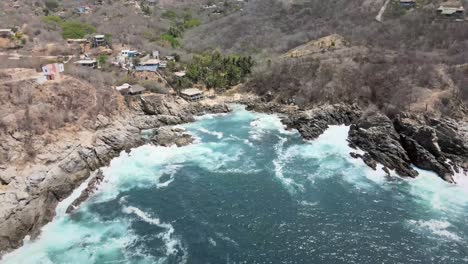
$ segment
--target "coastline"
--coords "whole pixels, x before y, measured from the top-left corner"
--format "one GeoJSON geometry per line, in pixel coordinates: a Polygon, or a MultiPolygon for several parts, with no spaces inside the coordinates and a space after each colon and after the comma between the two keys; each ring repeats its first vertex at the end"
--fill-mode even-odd
{"type": "MultiPolygon", "coordinates": [[[[82,140],[79,144],[72,146],[65,146],[62,151],[57,152],[64,156],[50,157],[53,162],[42,164],[33,164],[21,171],[15,168],[13,179],[20,178],[21,182],[12,180],[6,189],[1,189],[0,196],[1,205],[0,212],[0,257],[23,244],[23,240],[27,235],[32,239],[38,238],[42,227],[53,219],[56,213],[56,208],[60,201],[65,199],[79,186],[91,177],[92,173],[108,165],[110,161],[122,152],[142,145],[147,142],[142,136],[141,131],[166,126],[171,126],[195,121],[195,116],[211,113],[224,113],[230,111],[229,107],[223,103],[216,104],[188,103],[181,99],[170,95],[148,94],[132,98],[128,103],[128,112],[112,121],[104,117],[97,120],[97,128],[93,131],[91,144],[82,140]]],[[[96,184],[100,181],[91,179],[92,183],[96,184]]],[[[0,171],[4,173],[11,173],[11,171],[0,171]]],[[[88,188],[91,192],[93,184],[88,188]]],[[[88,197],[81,197],[82,201],[88,197]]]]}
{"type": "Polygon", "coordinates": [[[36,187],[34,194],[24,205],[19,205],[0,225],[0,256],[21,246],[24,238],[29,235],[33,240],[39,235],[42,227],[53,219],[58,203],[65,199],[79,186],[88,179],[89,183],[80,196],[71,203],[65,212],[70,213],[91,195],[104,176],[98,172],[122,152],[149,142],[156,144],[177,144],[176,139],[182,137],[184,144],[190,141],[179,131],[169,131],[162,129],[160,134],[151,139],[144,139],[141,134],[143,130],[161,128],[195,121],[194,116],[213,113],[226,113],[230,110],[226,103],[238,103],[246,105],[248,110],[259,112],[279,114],[283,123],[289,129],[297,129],[303,138],[309,140],[317,138],[331,125],[351,125],[348,137],[349,145],[353,148],[363,150],[365,154],[349,153],[354,158],[360,158],[370,167],[376,171],[378,163],[383,165],[383,171],[388,174],[390,170],[394,170],[401,176],[417,177],[411,173],[411,165],[437,172],[440,177],[449,182],[455,183],[453,178],[439,173],[436,169],[444,166],[445,160],[434,158],[434,151],[439,151],[440,157],[452,158],[447,171],[452,173],[466,170],[465,164],[468,151],[464,145],[456,149],[461,155],[458,160],[452,146],[459,144],[457,140],[463,141],[462,132],[455,129],[451,124],[452,120],[431,119],[414,115],[408,115],[392,120],[378,112],[366,113],[357,106],[344,104],[324,105],[305,110],[293,106],[267,103],[250,96],[222,97],[202,103],[189,103],[171,96],[148,94],[129,102],[130,114],[111,123],[105,124],[95,131],[93,145],[78,148],[64,158],[49,166],[48,173],[36,187]],[[427,136],[421,138],[419,134],[432,130],[430,143],[423,141],[427,136]],[[408,147],[404,142],[412,142],[413,149],[408,147]],[[456,136],[450,137],[444,136],[444,131],[456,136]]]}

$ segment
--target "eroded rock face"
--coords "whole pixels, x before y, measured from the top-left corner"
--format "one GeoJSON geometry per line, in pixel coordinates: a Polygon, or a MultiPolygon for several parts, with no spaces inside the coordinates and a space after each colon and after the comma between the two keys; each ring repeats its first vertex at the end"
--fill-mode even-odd
{"type": "MultiPolygon", "coordinates": [[[[71,145],[63,144],[53,153],[40,153],[34,163],[22,168],[2,165],[0,169],[0,255],[20,246],[25,236],[30,234],[33,239],[39,235],[41,227],[54,218],[56,205],[68,196],[95,171],[101,167],[106,165],[123,151],[127,151],[144,143],[140,130],[195,121],[194,116],[209,113],[224,113],[230,111],[229,107],[225,105],[206,106],[198,103],[192,104],[168,95],[149,94],[130,98],[127,102],[129,110],[118,117],[99,117],[92,129],[93,138],[91,143],[78,142],[71,145]]],[[[92,193],[95,186],[102,179],[99,173],[92,181],[82,196],[68,209],[69,213],[92,193]]],[[[192,138],[183,135],[170,139],[179,146],[185,145],[192,142],[192,138]]],[[[7,142],[13,144],[10,148],[14,149],[14,139],[7,142]]],[[[152,139],[157,143],[159,139],[152,139]]],[[[12,159],[15,157],[6,157],[12,159]]]]}
{"type": "Polygon", "coordinates": [[[343,125],[341,124],[349,125],[357,120],[361,114],[361,110],[356,105],[336,104],[334,105],[326,105],[306,111],[300,111],[294,114],[290,114],[282,120],[287,127],[297,129],[304,138],[310,140],[314,139],[321,135],[330,125],[343,125]]]}
{"type": "Polygon", "coordinates": [[[468,150],[466,136],[458,130],[455,120],[443,118],[438,119],[420,115],[401,114],[393,120],[378,112],[360,118],[356,123],[351,126],[348,139],[352,147],[358,147],[366,152],[376,161],[390,169],[394,169],[401,176],[415,177],[419,174],[411,168],[412,164],[419,168],[433,171],[447,182],[454,183],[453,177],[454,171],[467,170],[468,150]]]}
{"type": "Polygon", "coordinates": [[[168,146],[177,145],[178,147],[185,146],[191,144],[194,140],[194,139],[190,134],[184,133],[184,130],[176,128],[166,127],[162,127],[157,129],[156,129],[152,138],[151,137],[151,142],[156,145],[164,146],[168,146]]]}
{"type": "Polygon", "coordinates": [[[370,115],[364,116],[362,117],[350,127],[348,138],[351,147],[357,147],[367,152],[371,158],[389,169],[394,170],[400,175],[412,177],[416,177],[418,174],[410,165],[411,161],[403,147],[400,143],[400,136],[394,128],[393,123],[387,116],[377,112],[370,115]]]}

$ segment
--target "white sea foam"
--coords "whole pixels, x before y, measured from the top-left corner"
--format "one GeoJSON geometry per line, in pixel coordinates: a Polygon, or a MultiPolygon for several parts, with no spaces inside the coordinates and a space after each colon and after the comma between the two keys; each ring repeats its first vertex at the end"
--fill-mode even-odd
{"type": "Polygon", "coordinates": [[[223,133],[221,132],[214,131],[210,131],[204,128],[200,128],[197,130],[203,133],[215,136],[219,139],[222,139],[223,137],[223,133]]]}
{"type": "Polygon", "coordinates": [[[179,249],[182,250],[182,245],[180,241],[174,237],[175,230],[171,224],[161,222],[159,218],[155,218],[150,216],[150,215],[143,211],[138,208],[131,206],[125,206],[122,211],[127,214],[134,214],[144,221],[152,225],[155,225],[166,230],[166,231],[156,235],[163,240],[165,244],[166,248],[166,255],[170,256],[179,253],[179,249]]]}
{"type": "Polygon", "coordinates": [[[433,234],[439,237],[442,237],[450,240],[459,241],[461,240],[461,237],[454,233],[446,229],[453,227],[452,226],[450,222],[441,220],[436,220],[432,219],[427,221],[421,220],[409,220],[408,223],[416,228],[417,231],[423,232],[428,231],[433,234]]]}
{"type": "Polygon", "coordinates": [[[291,192],[299,191],[301,192],[305,190],[304,186],[301,184],[296,182],[292,179],[284,176],[283,170],[286,165],[291,159],[293,156],[288,152],[284,151],[284,145],[287,140],[288,139],[280,137],[280,141],[275,145],[275,150],[278,157],[277,159],[273,160],[274,169],[276,178],[278,178],[291,192]]]}
{"type": "Polygon", "coordinates": [[[249,132],[251,140],[260,140],[264,135],[273,131],[277,131],[281,134],[288,135],[296,134],[298,132],[295,130],[286,130],[286,126],[283,124],[278,116],[274,114],[269,115],[265,114],[257,114],[257,118],[250,122],[251,131],[249,132]]]}

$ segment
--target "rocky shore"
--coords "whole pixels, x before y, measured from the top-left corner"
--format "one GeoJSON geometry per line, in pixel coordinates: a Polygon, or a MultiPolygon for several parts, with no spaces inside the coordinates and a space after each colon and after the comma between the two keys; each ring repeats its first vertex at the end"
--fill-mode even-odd
{"type": "Polygon", "coordinates": [[[297,129],[304,139],[311,140],[317,138],[331,125],[349,125],[348,143],[351,147],[366,152],[362,154],[355,152],[349,153],[352,157],[362,159],[367,165],[375,170],[378,163],[384,165],[383,169],[388,175],[392,169],[401,177],[416,177],[418,173],[413,166],[434,172],[447,182],[454,183],[453,173],[468,172],[468,123],[445,117],[435,117],[430,115],[402,113],[392,118],[385,115],[376,109],[369,109],[364,111],[356,105],[339,104],[318,106],[311,109],[303,110],[285,105],[256,101],[248,103],[248,108],[255,111],[281,113],[282,121],[288,128],[297,129]]]}
{"type": "MultiPolygon", "coordinates": [[[[0,255],[21,246],[24,238],[29,235],[33,239],[38,236],[43,225],[51,221],[54,217],[57,204],[68,196],[94,172],[100,168],[109,164],[110,160],[117,156],[122,152],[141,145],[148,141],[142,136],[142,130],[151,129],[191,122],[195,120],[195,116],[210,113],[224,113],[230,111],[226,104],[208,105],[197,103],[189,103],[170,95],[148,94],[135,97],[127,98],[128,111],[117,117],[112,118],[101,116],[96,119],[91,140],[78,139],[72,144],[58,144],[62,149],[56,149],[54,153],[44,154],[46,157],[33,164],[0,166],[0,255]]],[[[192,140],[180,131],[174,131],[170,129],[158,129],[151,142],[162,145],[168,145],[174,143],[178,145],[189,144],[192,140]]],[[[87,199],[104,176],[98,172],[91,179],[88,187],[67,211],[70,212],[83,201],[87,199]]],[[[77,134],[69,136],[80,136],[77,134]]]]}

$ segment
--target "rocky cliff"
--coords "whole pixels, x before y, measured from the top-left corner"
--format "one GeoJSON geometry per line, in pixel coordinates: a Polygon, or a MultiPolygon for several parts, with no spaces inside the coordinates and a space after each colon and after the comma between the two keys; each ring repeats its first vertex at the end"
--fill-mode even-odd
{"type": "MultiPolygon", "coordinates": [[[[48,152],[47,146],[39,153],[37,158],[28,162],[4,164],[0,165],[0,255],[22,245],[23,238],[29,234],[33,239],[38,236],[42,226],[52,220],[55,214],[55,209],[58,203],[65,198],[93,172],[109,163],[111,159],[117,156],[122,152],[138,146],[144,143],[141,130],[193,121],[195,115],[201,115],[207,113],[215,113],[226,112],[230,109],[225,105],[206,106],[198,103],[189,103],[169,95],[153,94],[149,94],[136,97],[126,97],[128,110],[115,117],[107,117],[101,116],[97,118],[91,129],[84,131],[70,131],[61,139],[53,144],[54,151],[48,152]]],[[[13,149],[15,140],[11,139],[8,144],[13,149]]],[[[95,178],[92,182],[98,182],[100,178],[95,178]]],[[[153,141],[158,142],[156,137],[153,141]]]]}
{"type": "Polygon", "coordinates": [[[366,154],[350,153],[352,157],[362,159],[369,167],[376,169],[378,163],[382,164],[385,172],[389,174],[392,169],[399,175],[405,177],[417,177],[418,173],[413,166],[423,169],[433,171],[447,182],[454,183],[453,177],[454,173],[468,170],[468,124],[445,117],[437,117],[421,114],[402,113],[391,119],[376,109],[370,109],[363,112],[357,105],[337,104],[330,105],[326,104],[304,110],[285,105],[257,101],[249,103],[249,109],[262,112],[276,112],[282,114],[282,121],[288,128],[297,129],[304,139],[311,140],[317,138],[331,125],[350,125],[348,140],[351,147],[362,150],[366,154]]]}

